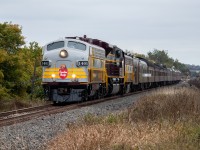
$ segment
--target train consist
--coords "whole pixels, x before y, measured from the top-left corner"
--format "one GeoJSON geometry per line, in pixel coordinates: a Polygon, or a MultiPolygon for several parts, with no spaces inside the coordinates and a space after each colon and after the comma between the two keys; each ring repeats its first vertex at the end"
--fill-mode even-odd
{"type": "Polygon", "coordinates": [[[153,87],[162,86],[179,82],[181,79],[181,72],[176,70],[167,68],[157,64],[154,64],[143,58],[137,58],[127,54],[123,50],[116,46],[100,40],[85,37],[69,37],[51,42],[43,47],[43,59],[41,63],[43,67],[42,83],[45,92],[49,99],[55,103],[77,101],[85,101],[89,98],[101,98],[107,96],[127,93],[138,90],[141,90],[153,87]]]}

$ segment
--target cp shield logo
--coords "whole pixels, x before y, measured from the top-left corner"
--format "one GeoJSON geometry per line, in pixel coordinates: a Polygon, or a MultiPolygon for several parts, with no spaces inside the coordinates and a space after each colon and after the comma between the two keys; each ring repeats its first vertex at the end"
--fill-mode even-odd
{"type": "Polygon", "coordinates": [[[65,64],[62,64],[60,67],[59,71],[59,75],[61,79],[65,79],[67,77],[68,73],[68,71],[65,64]]]}

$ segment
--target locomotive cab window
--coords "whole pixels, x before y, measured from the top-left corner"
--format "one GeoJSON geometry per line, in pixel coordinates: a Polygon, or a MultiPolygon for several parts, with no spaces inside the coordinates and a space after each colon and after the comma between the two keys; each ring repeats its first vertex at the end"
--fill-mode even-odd
{"type": "Polygon", "coordinates": [[[116,58],[120,58],[121,56],[121,52],[122,51],[118,50],[115,52],[116,58]]]}
{"type": "Polygon", "coordinates": [[[63,48],[64,46],[64,41],[60,41],[58,42],[54,42],[50,44],[47,45],[47,49],[48,51],[60,48],[63,48]]]}
{"type": "Polygon", "coordinates": [[[75,49],[84,50],[86,50],[86,45],[78,42],[70,41],[69,41],[67,45],[67,47],[75,49]]]}

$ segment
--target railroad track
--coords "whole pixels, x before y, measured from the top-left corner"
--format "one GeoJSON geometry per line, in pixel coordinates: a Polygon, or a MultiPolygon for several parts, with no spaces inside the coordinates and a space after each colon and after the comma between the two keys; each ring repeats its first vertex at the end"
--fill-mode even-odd
{"type": "Polygon", "coordinates": [[[39,118],[39,117],[53,114],[60,113],[70,110],[95,104],[107,101],[117,99],[115,98],[120,98],[145,92],[152,90],[153,89],[149,89],[144,91],[139,91],[131,93],[124,94],[123,96],[121,95],[113,96],[95,100],[88,101],[80,103],[74,103],[69,105],[59,106],[55,106],[51,104],[46,105],[42,106],[28,108],[22,109],[6,112],[0,113],[0,127],[7,126],[23,122],[33,119],[39,118]]]}
{"type": "Polygon", "coordinates": [[[48,105],[44,105],[33,107],[31,107],[20,109],[10,111],[2,112],[0,114],[0,119],[7,117],[10,117],[8,116],[13,115],[21,113],[25,113],[30,111],[34,111],[40,109],[42,109],[50,106],[53,104],[46,104],[48,105]]]}
{"type": "Polygon", "coordinates": [[[32,119],[28,116],[34,115],[33,116],[37,117],[37,114],[39,114],[45,111],[45,110],[47,111],[51,109],[52,109],[53,104],[52,106],[52,104],[49,104],[40,106],[34,107],[32,107],[21,109],[5,112],[0,113],[0,127],[10,125],[21,122],[26,121],[32,119]]]}

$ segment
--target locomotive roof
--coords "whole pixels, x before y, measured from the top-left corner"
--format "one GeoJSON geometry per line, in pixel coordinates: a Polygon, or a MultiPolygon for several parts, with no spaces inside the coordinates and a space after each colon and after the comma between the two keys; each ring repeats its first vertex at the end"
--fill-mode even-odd
{"type": "Polygon", "coordinates": [[[78,38],[80,40],[94,45],[99,46],[105,49],[106,53],[107,56],[112,50],[119,50],[124,51],[122,50],[116,46],[114,46],[104,41],[102,41],[98,39],[87,38],[84,34],[84,37],[76,37],[78,36],[74,37],[66,37],[64,38],[71,39],[77,39],[78,38]]]}
{"type": "Polygon", "coordinates": [[[167,69],[166,66],[161,65],[159,64],[153,63],[146,59],[142,57],[137,56],[136,58],[140,59],[141,60],[142,60],[148,64],[146,65],[156,68],[163,69],[167,69]]]}
{"type": "Polygon", "coordinates": [[[152,63],[146,59],[142,57],[137,56],[136,58],[140,59],[141,60],[142,60],[147,63],[148,66],[155,67],[155,64],[152,63]]]}

